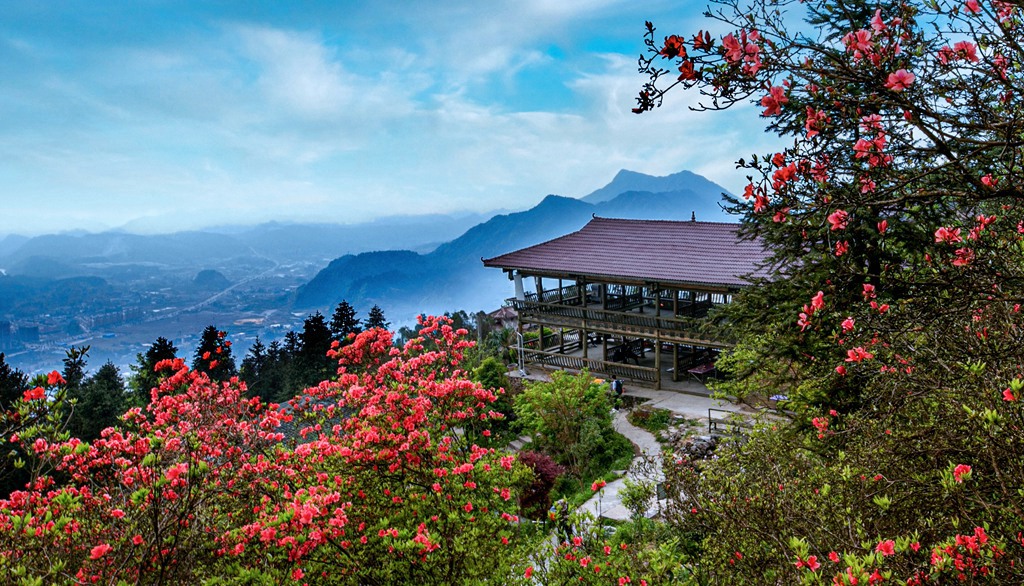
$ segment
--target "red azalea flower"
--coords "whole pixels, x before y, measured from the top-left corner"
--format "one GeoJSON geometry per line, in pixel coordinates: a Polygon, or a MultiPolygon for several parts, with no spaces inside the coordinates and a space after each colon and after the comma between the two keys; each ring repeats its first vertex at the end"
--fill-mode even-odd
{"type": "Polygon", "coordinates": [[[112,549],[111,545],[105,543],[96,546],[91,549],[90,554],[90,559],[95,560],[102,558],[104,555],[112,549]]]}
{"type": "Polygon", "coordinates": [[[883,556],[889,556],[895,554],[895,544],[893,540],[883,540],[877,545],[876,550],[877,552],[882,553],[883,556]]]}
{"type": "Polygon", "coordinates": [[[958,483],[962,483],[964,475],[970,474],[972,469],[971,466],[963,464],[958,464],[953,471],[954,480],[958,483]]]}

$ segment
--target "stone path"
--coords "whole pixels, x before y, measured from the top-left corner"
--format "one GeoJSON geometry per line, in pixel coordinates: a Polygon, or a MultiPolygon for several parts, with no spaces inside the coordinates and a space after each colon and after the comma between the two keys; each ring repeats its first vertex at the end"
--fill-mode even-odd
{"type": "MultiPolygon", "coordinates": [[[[629,519],[631,513],[623,506],[619,492],[623,488],[625,479],[660,482],[664,479],[661,467],[661,446],[650,432],[634,426],[628,422],[625,409],[619,409],[613,420],[614,428],[637,446],[642,455],[636,457],[625,475],[607,485],[581,506],[581,510],[588,511],[596,517],[619,520],[629,519]]],[[[644,406],[667,409],[677,415],[692,419],[707,420],[709,408],[749,414],[755,413],[750,408],[706,397],[669,391],[659,391],[644,389],[627,390],[626,396],[647,398],[644,406]]],[[[655,503],[647,513],[649,517],[658,514],[663,503],[655,503]]]]}

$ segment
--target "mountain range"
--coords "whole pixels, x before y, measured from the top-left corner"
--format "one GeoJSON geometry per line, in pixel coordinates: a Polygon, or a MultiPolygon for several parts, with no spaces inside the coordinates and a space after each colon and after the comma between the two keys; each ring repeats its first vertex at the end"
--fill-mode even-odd
{"type": "Polygon", "coordinates": [[[423,312],[434,313],[457,309],[495,309],[512,291],[505,274],[482,267],[482,259],[542,242],[579,229],[594,216],[643,219],[685,220],[694,217],[708,221],[727,221],[728,217],[718,204],[725,189],[701,176],[685,171],[664,177],[659,177],[623,170],[606,186],[580,199],[549,195],[533,208],[522,212],[498,215],[473,227],[457,238],[426,254],[399,250],[348,255],[334,260],[308,283],[298,289],[295,300],[296,308],[328,308],[343,298],[357,306],[378,304],[396,314],[423,312]]]}
{"type": "MultiPolygon", "coordinates": [[[[609,184],[579,199],[550,194],[534,207],[522,212],[394,217],[353,225],[268,223],[157,235],[141,235],[115,231],[96,233],[64,233],[29,238],[13,235],[0,239],[0,315],[32,320],[27,312],[44,311],[72,293],[78,307],[87,307],[91,299],[115,306],[134,304],[141,291],[180,291],[200,297],[206,292],[244,282],[251,287],[260,287],[280,310],[329,311],[343,298],[359,309],[378,304],[391,316],[413,316],[418,313],[497,308],[512,291],[506,276],[498,271],[483,268],[481,259],[542,242],[581,228],[594,215],[625,218],[674,219],[728,220],[718,204],[725,188],[687,170],[660,178],[622,169],[609,184]]],[[[171,299],[170,295],[147,294],[149,299],[171,299]]]]}

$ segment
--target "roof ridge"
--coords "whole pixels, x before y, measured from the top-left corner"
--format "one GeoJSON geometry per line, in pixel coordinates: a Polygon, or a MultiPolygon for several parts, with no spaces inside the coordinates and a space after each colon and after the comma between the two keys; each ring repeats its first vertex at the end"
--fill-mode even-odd
{"type": "Polygon", "coordinates": [[[699,220],[680,220],[658,219],[619,218],[604,217],[594,214],[591,220],[605,220],[618,222],[645,223],[684,224],[682,225],[691,224],[725,225],[738,227],[742,224],[738,222],[709,221],[699,220]]]}

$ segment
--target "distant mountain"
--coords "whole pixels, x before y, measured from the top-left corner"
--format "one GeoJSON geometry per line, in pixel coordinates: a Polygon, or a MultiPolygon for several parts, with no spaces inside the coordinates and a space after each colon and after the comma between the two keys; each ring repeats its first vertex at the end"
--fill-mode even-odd
{"type": "Polygon", "coordinates": [[[211,269],[206,269],[199,272],[193,280],[193,285],[201,289],[215,291],[222,290],[232,285],[229,279],[219,271],[211,269]]]}
{"type": "Polygon", "coordinates": [[[168,234],[143,235],[117,231],[97,233],[61,233],[28,238],[11,234],[0,241],[0,268],[13,275],[53,278],[80,275],[92,275],[117,278],[113,271],[123,273],[127,265],[144,265],[151,271],[170,268],[192,269],[222,262],[268,267],[275,263],[324,263],[343,255],[375,250],[405,248],[427,252],[494,214],[396,216],[360,224],[296,224],[272,222],[255,226],[233,226],[207,231],[191,231],[168,234]]]}
{"type": "Polygon", "coordinates": [[[418,254],[408,251],[374,252],[337,259],[296,292],[295,306],[306,309],[329,309],[343,298],[359,309],[378,304],[392,315],[413,315],[419,312],[437,313],[450,310],[494,309],[512,292],[506,275],[482,266],[481,259],[539,243],[579,229],[594,215],[623,218],[688,220],[694,211],[699,219],[709,221],[727,221],[728,217],[716,206],[723,188],[699,176],[686,172],[660,178],[622,170],[613,182],[595,194],[611,189],[613,185],[648,185],[654,191],[626,190],[596,203],[549,194],[534,208],[521,212],[496,216],[467,230],[462,236],[439,246],[430,254],[418,254]],[[681,184],[684,177],[693,177],[697,190],[681,184]]]}
{"type": "Polygon", "coordinates": [[[622,169],[609,184],[581,198],[584,201],[595,204],[611,200],[623,193],[632,191],[643,192],[667,192],[688,191],[692,192],[694,210],[700,220],[715,221],[711,216],[721,213],[717,203],[721,201],[721,193],[728,193],[723,187],[701,176],[685,170],[668,176],[659,177],[622,169]]]}
{"type": "Polygon", "coordinates": [[[24,274],[31,274],[31,263],[26,267],[24,261],[31,259],[53,259],[65,264],[126,263],[152,263],[174,266],[201,264],[203,260],[231,258],[250,254],[249,247],[233,238],[227,236],[202,232],[182,232],[168,235],[146,236],[114,232],[74,235],[66,234],[46,235],[33,238],[24,243],[4,259],[5,264],[24,274]]]}
{"type": "Polygon", "coordinates": [[[1,239],[0,240],[0,257],[5,256],[13,252],[31,238],[15,234],[10,234],[1,239]]]}

